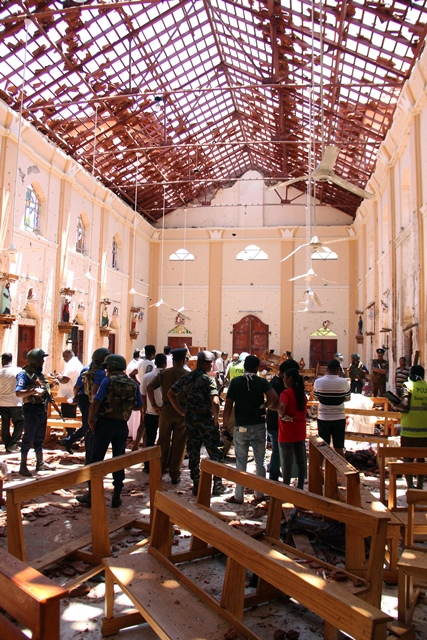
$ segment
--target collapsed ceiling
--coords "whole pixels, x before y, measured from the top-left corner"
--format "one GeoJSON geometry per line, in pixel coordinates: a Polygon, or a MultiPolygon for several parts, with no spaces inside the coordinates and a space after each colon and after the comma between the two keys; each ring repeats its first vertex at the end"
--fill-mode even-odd
{"type": "MultiPolygon", "coordinates": [[[[427,0],[400,1],[324,0],[260,0],[80,1],[2,0],[0,11],[0,98],[150,221],[160,219],[162,214],[191,203],[209,205],[217,189],[229,186],[250,170],[259,171],[267,187],[314,171],[328,145],[338,147],[339,153],[333,169],[336,175],[364,189],[374,169],[378,149],[390,126],[398,96],[424,46],[427,30],[427,0]]],[[[312,186],[321,203],[333,205],[353,218],[362,198],[336,184],[317,180],[312,186]]],[[[288,190],[277,193],[277,204],[288,202],[288,190]]],[[[292,184],[301,191],[307,190],[306,180],[292,184]]]]}

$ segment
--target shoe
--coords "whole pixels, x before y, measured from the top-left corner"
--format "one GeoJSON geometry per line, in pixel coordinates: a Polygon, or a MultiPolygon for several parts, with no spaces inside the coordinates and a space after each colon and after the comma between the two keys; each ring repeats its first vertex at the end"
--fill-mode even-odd
{"type": "Polygon", "coordinates": [[[198,482],[196,482],[193,484],[192,491],[193,495],[197,496],[198,492],[198,486],[199,486],[198,482]]]}
{"type": "Polygon", "coordinates": [[[14,445],[6,446],[6,452],[8,453],[12,453],[17,452],[21,449],[20,448],[17,444],[14,445]]]}
{"type": "Polygon", "coordinates": [[[221,483],[216,485],[214,484],[212,492],[212,496],[219,496],[226,492],[227,491],[227,487],[221,483]]]}
{"type": "Polygon", "coordinates": [[[121,497],[120,499],[120,494],[116,495],[117,494],[113,494],[111,505],[112,508],[118,508],[121,506],[122,502],[121,497]]]}
{"type": "Polygon", "coordinates": [[[70,455],[73,454],[73,450],[72,445],[69,440],[65,439],[62,439],[60,443],[61,445],[70,455]]]}
{"type": "Polygon", "coordinates": [[[172,485],[176,485],[180,483],[181,482],[181,478],[176,478],[178,479],[171,479],[171,483],[172,485]]]}
{"type": "Polygon", "coordinates": [[[240,500],[236,499],[234,495],[232,496],[231,496],[225,500],[226,502],[234,504],[243,504],[243,500],[240,500]]]}
{"type": "Polygon", "coordinates": [[[91,505],[91,497],[89,492],[87,493],[82,495],[76,496],[76,500],[82,505],[90,507],[91,505]]]}

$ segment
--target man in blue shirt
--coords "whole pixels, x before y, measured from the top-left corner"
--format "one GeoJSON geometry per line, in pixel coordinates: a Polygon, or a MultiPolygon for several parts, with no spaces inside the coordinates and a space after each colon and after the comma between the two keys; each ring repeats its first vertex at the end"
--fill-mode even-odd
{"type": "Polygon", "coordinates": [[[74,402],[77,402],[82,418],[82,426],[73,433],[61,440],[61,445],[65,448],[68,453],[72,454],[72,445],[79,440],[85,438],[85,463],[88,464],[91,462],[92,433],[89,428],[88,417],[91,400],[98,390],[101,383],[106,376],[103,364],[105,359],[111,352],[105,346],[97,349],[93,352],[91,364],[82,369],[74,387],[74,402]]]}
{"type": "MultiPolygon", "coordinates": [[[[142,410],[143,403],[139,388],[136,382],[125,373],[126,365],[125,358],[117,354],[112,354],[105,357],[104,366],[107,371],[107,377],[102,381],[96,394],[90,406],[88,420],[89,426],[94,435],[94,439],[91,457],[91,463],[102,461],[110,444],[112,445],[112,453],[113,457],[124,455],[128,433],[127,422],[133,410],[142,410]]],[[[116,509],[122,504],[121,493],[123,486],[125,473],[122,469],[113,473],[113,485],[114,489],[111,506],[116,509]]],[[[77,496],[77,500],[82,504],[91,505],[91,498],[90,491],[82,496],[77,496]]]]}
{"type": "Polygon", "coordinates": [[[43,444],[46,432],[47,420],[47,410],[50,393],[49,383],[43,374],[44,359],[48,354],[39,348],[29,351],[27,355],[28,364],[17,374],[15,392],[23,401],[24,431],[21,446],[21,462],[19,474],[25,477],[31,477],[32,475],[27,466],[27,458],[30,448],[34,447],[36,458],[36,471],[53,469],[43,461],[43,444]]]}

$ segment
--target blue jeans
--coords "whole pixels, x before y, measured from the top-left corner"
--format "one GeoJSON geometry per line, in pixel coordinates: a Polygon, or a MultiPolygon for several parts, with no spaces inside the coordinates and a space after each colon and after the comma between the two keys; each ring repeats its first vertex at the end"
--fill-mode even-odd
{"type": "MultiPolygon", "coordinates": [[[[249,446],[252,446],[256,467],[256,474],[261,477],[266,477],[265,457],[266,443],[266,427],[264,422],[260,424],[243,426],[236,426],[234,432],[234,445],[236,460],[236,469],[246,471],[248,458],[249,446]]],[[[240,485],[236,485],[235,494],[235,498],[240,501],[244,499],[244,487],[240,485]]],[[[256,498],[262,498],[263,494],[255,491],[256,498]]]]}

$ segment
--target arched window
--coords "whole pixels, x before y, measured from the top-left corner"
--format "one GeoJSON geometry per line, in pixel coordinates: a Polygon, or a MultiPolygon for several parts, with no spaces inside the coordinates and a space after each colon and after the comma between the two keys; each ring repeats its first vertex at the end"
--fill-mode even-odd
{"type": "Polygon", "coordinates": [[[119,270],[119,244],[117,238],[115,237],[117,236],[113,237],[112,245],[111,264],[112,268],[116,270],[119,270]]]}
{"type": "Polygon", "coordinates": [[[169,260],[172,261],[194,261],[195,258],[193,254],[189,253],[186,249],[181,248],[176,251],[169,256],[169,260]]]}
{"type": "Polygon", "coordinates": [[[86,226],[84,223],[83,216],[79,215],[77,220],[76,237],[76,243],[75,248],[76,252],[83,254],[85,253],[86,245],[85,247],[86,241],[86,226]]]}
{"type": "Polygon", "coordinates": [[[248,245],[245,249],[237,254],[236,259],[239,260],[268,260],[268,255],[256,245],[248,245]]]}
{"type": "Polygon", "coordinates": [[[311,256],[312,260],[336,260],[338,257],[337,253],[331,250],[326,246],[322,244],[322,247],[314,251],[311,256]]]}
{"type": "Polygon", "coordinates": [[[39,225],[40,203],[39,199],[33,187],[30,184],[26,189],[25,207],[24,216],[24,228],[35,233],[39,233],[39,225]]]}

